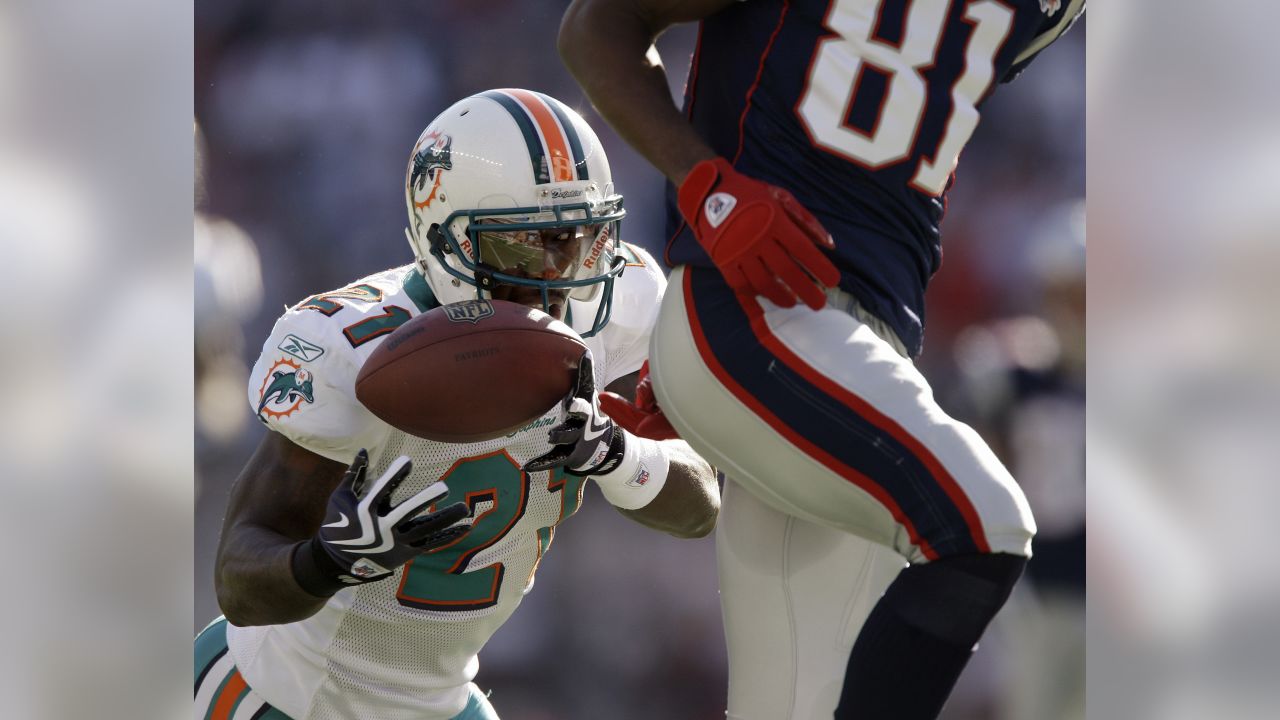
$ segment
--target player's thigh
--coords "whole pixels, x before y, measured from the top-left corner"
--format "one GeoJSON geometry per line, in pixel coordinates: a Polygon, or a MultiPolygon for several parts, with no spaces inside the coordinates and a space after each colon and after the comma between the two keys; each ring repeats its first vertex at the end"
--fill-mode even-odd
{"type": "Polygon", "coordinates": [[[235,666],[227,647],[225,632],[227,621],[220,617],[204,629],[197,637],[195,643],[195,697],[194,720],[291,720],[288,716],[271,706],[249,687],[235,666]]]}
{"type": "Polygon", "coordinates": [[[936,403],[929,385],[908,359],[853,315],[829,307],[815,313],[804,306],[786,309],[734,296],[712,270],[677,268],[664,299],[650,352],[657,399],[676,428],[700,453],[761,498],[785,512],[889,545],[913,561],[954,554],[994,551],[1027,554],[1033,525],[1025,498],[1001,463],[973,430],[949,417],[936,403]]]}
{"type": "Polygon", "coordinates": [[[895,551],[846,532],[807,522],[774,509],[738,486],[731,477],[726,480],[716,534],[718,573],[729,664],[728,717],[732,720],[814,720],[831,717],[838,701],[849,651],[868,613],[905,563],[895,551]]]}

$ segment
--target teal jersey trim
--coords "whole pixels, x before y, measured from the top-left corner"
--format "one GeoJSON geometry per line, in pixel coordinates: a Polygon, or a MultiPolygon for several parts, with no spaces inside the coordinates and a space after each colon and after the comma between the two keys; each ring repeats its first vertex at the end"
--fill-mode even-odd
{"type": "Polygon", "coordinates": [[[211,664],[226,651],[228,647],[226,639],[225,629],[227,621],[224,617],[219,617],[207,626],[197,637],[195,641],[195,664],[194,668],[195,682],[198,686],[211,664]]]}
{"type": "Polygon", "coordinates": [[[429,285],[418,268],[414,266],[404,280],[402,286],[408,296],[414,303],[419,312],[426,312],[441,305],[433,293],[429,285]]]}
{"type": "Polygon", "coordinates": [[[463,711],[450,720],[499,720],[499,717],[487,698],[475,685],[471,684],[469,688],[469,696],[467,704],[463,711]]]}

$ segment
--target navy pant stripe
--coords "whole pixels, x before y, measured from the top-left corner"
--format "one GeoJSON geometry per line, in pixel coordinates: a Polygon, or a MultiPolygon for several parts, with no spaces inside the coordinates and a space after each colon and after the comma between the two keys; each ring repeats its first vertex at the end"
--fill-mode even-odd
{"type": "Polygon", "coordinates": [[[757,340],[745,310],[717,272],[686,267],[690,285],[690,308],[697,316],[708,347],[730,378],[798,435],[882,488],[938,556],[981,552],[962,513],[921,459],[891,434],[830,395],[791,368],[757,340]]]}

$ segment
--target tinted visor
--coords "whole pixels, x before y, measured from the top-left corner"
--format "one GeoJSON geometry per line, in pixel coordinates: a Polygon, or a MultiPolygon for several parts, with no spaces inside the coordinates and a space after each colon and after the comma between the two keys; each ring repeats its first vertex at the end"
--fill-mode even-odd
{"type": "MultiPolygon", "coordinates": [[[[505,274],[540,280],[579,280],[599,275],[601,267],[608,269],[611,256],[603,264],[597,261],[586,262],[592,252],[600,253],[596,246],[609,246],[606,230],[607,224],[583,225],[510,230],[489,230],[490,226],[501,227],[501,219],[491,218],[480,222],[481,229],[474,227],[479,261],[505,274]]],[[[611,245],[607,253],[612,255],[611,245]]]]}

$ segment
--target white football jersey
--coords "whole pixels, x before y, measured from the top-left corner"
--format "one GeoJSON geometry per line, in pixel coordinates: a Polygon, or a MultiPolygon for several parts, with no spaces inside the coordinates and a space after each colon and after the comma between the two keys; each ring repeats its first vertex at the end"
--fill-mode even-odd
{"type": "MultiPolygon", "coordinates": [[[[393,578],[341,590],[315,615],[295,623],[245,628],[228,625],[227,640],[236,665],[254,692],[296,720],[421,720],[452,717],[465,707],[468,684],[478,671],[477,652],[532,588],[537,565],[550,545],[557,525],[579,508],[584,479],[559,472],[521,473],[522,464],[550,450],[546,430],[564,418],[560,407],[506,437],[480,443],[446,444],[410,436],[383,423],[356,401],[353,385],[360,367],[385,336],[404,322],[438,304],[414,264],[368,276],[345,288],[312,297],[291,308],[278,320],[251,374],[247,395],[254,412],[271,428],[309,450],[342,463],[350,463],[360,447],[369,450],[369,478],[375,478],[401,453],[413,459],[413,472],[392,497],[395,503],[438,481],[447,481],[450,492],[443,504],[464,500],[471,506],[470,531],[454,544],[424,554],[397,570],[393,578]]],[[[615,283],[612,316],[607,328],[585,341],[594,356],[597,388],[638,370],[647,356],[650,331],[666,283],[659,265],[642,249],[626,245],[628,267],[615,283]]],[[[593,315],[570,300],[570,315],[576,330],[593,315]]]]}

